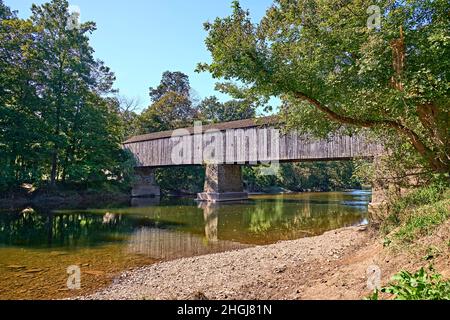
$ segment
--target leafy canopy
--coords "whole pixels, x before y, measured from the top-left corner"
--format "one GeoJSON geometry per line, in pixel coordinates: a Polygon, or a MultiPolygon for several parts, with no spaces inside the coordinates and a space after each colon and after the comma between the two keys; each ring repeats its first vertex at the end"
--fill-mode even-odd
{"type": "Polygon", "coordinates": [[[56,183],[72,183],[86,186],[125,181],[124,176],[129,174],[130,158],[121,148],[121,142],[124,137],[124,125],[118,107],[108,96],[115,92],[112,88],[115,76],[103,62],[94,58],[94,50],[89,43],[89,36],[96,28],[93,22],[82,23],[78,28],[69,28],[69,3],[65,0],[54,0],[40,5],[32,5],[30,19],[20,19],[0,0],[0,177],[0,190],[13,190],[23,183],[34,183],[38,184],[50,182],[53,187],[56,183]]]}
{"type": "Polygon", "coordinates": [[[233,1],[233,13],[229,16],[204,25],[208,33],[205,43],[212,56],[212,62],[208,64],[199,64],[198,71],[208,71],[216,78],[226,81],[219,87],[224,91],[234,94],[261,97],[279,96],[283,101],[282,113],[288,126],[323,136],[344,126],[351,129],[367,128],[384,140],[396,139],[400,135],[421,158],[424,164],[437,172],[450,172],[449,133],[448,129],[450,104],[450,7],[447,0],[413,0],[405,1],[383,0],[377,2],[381,10],[381,27],[369,29],[367,22],[372,19],[367,10],[374,2],[370,0],[276,0],[259,23],[251,21],[250,13],[242,8],[238,1],[233,1]]]}

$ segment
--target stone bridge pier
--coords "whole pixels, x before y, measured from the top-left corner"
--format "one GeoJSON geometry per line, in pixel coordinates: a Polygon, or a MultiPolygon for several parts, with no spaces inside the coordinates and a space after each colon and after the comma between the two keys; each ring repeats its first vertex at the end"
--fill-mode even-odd
{"type": "Polygon", "coordinates": [[[155,178],[155,169],[148,167],[139,167],[135,169],[135,174],[136,180],[132,188],[132,198],[158,197],[161,195],[160,188],[156,183],[155,178]]]}
{"type": "MultiPolygon", "coordinates": [[[[248,193],[244,191],[244,187],[242,177],[242,170],[240,165],[216,164],[212,165],[206,165],[204,192],[197,194],[197,201],[204,201],[213,203],[231,201],[243,200],[248,199],[248,193]]],[[[139,167],[135,169],[136,181],[132,188],[132,197],[136,198],[159,197],[161,193],[160,188],[156,183],[155,178],[155,169],[150,167],[139,167]]]]}
{"type": "Polygon", "coordinates": [[[242,177],[241,165],[217,164],[210,164],[206,166],[206,170],[204,192],[197,195],[197,200],[202,201],[206,201],[214,203],[219,202],[232,201],[248,199],[248,194],[244,191],[244,187],[242,177]]]}

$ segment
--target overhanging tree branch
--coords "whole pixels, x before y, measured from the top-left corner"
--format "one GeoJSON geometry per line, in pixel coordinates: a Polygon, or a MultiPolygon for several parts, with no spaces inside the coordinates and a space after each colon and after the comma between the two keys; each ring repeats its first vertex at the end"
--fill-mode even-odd
{"type": "Polygon", "coordinates": [[[302,101],[304,101],[310,104],[325,114],[330,120],[345,124],[368,128],[371,128],[379,126],[384,126],[392,128],[404,135],[408,137],[414,147],[420,155],[426,159],[434,170],[442,172],[446,172],[448,170],[448,166],[435,157],[434,152],[423,143],[421,139],[413,130],[394,120],[376,120],[358,119],[342,115],[321,104],[318,100],[314,99],[303,93],[298,91],[293,93],[296,98],[302,101]]]}

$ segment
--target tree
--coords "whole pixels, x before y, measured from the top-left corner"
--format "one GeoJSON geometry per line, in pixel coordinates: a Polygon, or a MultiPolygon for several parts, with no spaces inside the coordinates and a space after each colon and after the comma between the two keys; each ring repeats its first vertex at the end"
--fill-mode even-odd
{"type": "Polygon", "coordinates": [[[105,67],[101,61],[96,61],[93,56],[93,50],[90,46],[87,34],[92,33],[95,29],[95,24],[91,22],[84,23],[78,28],[70,28],[69,21],[70,16],[68,8],[68,2],[64,0],[54,0],[41,6],[33,5],[31,19],[36,27],[40,30],[36,35],[37,45],[37,55],[41,65],[39,69],[38,80],[41,86],[42,104],[47,115],[46,119],[53,132],[50,139],[52,144],[50,181],[53,186],[60,177],[65,181],[67,168],[72,162],[77,150],[77,139],[79,139],[82,114],[86,109],[87,97],[92,92],[99,94],[105,94],[110,92],[114,78],[113,74],[105,67]]]}
{"type": "Polygon", "coordinates": [[[153,103],[143,112],[139,118],[141,133],[156,132],[180,128],[192,125],[197,116],[197,111],[193,106],[190,93],[191,89],[188,76],[180,72],[172,72],[166,71],[163,75],[159,86],[155,89],[150,88],[150,96],[153,103]]]}
{"type": "Polygon", "coordinates": [[[95,24],[91,22],[82,23],[78,28],[70,28],[69,22],[68,2],[64,0],[54,0],[40,6],[32,5],[32,18],[25,20],[19,19],[0,2],[0,172],[2,176],[0,186],[1,190],[11,190],[23,183],[38,183],[50,181],[53,188],[58,183],[73,183],[86,186],[126,180],[130,157],[122,150],[121,145],[125,134],[124,123],[121,119],[119,110],[107,96],[114,91],[112,87],[114,75],[103,62],[93,58],[94,49],[89,45],[89,34],[95,30],[95,24]]]}
{"type": "Polygon", "coordinates": [[[200,104],[198,108],[203,121],[215,123],[232,121],[246,119],[254,118],[256,115],[256,107],[251,103],[247,101],[243,100],[232,100],[222,103],[214,96],[203,99],[200,104]]]}
{"type": "Polygon", "coordinates": [[[156,132],[180,128],[192,125],[197,113],[193,107],[189,98],[174,92],[169,91],[157,101],[153,103],[150,107],[141,114],[140,118],[141,128],[143,133],[156,132]]]}
{"type": "Polygon", "coordinates": [[[380,138],[386,137],[391,140],[398,140],[399,136],[419,155],[423,163],[434,172],[450,172],[449,116],[450,104],[450,7],[447,0],[428,0],[402,1],[386,0],[377,2],[381,8],[381,27],[368,29],[368,9],[374,2],[369,0],[331,1],[307,0],[277,0],[258,24],[252,22],[248,11],[243,10],[238,1],[233,1],[233,12],[231,16],[204,25],[208,33],[206,44],[213,57],[212,64],[199,64],[198,71],[209,71],[214,77],[241,82],[240,88],[233,82],[226,83],[221,87],[232,93],[237,91],[252,96],[280,96],[283,101],[283,113],[288,126],[323,136],[344,126],[353,130],[368,129],[380,138]]]}
{"type": "Polygon", "coordinates": [[[0,0],[0,20],[6,19],[10,19],[14,17],[15,17],[15,13],[12,12],[9,7],[4,4],[3,0],[0,0]]]}
{"type": "Polygon", "coordinates": [[[184,97],[189,98],[191,89],[189,79],[187,75],[181,72],[173,72],[167,71],[163,73],[161,81],[157,88],[150,88],[150,96],[153,102],[158,102],[166,93],[172,92],[184,97]]]}
{"type": "Polygon", "coordinates": [[[139,133],[139,125],[138,121],[139,115],[137,114],[140,103],[139,99],[130,98],[118,95],[112,99],[111,103],[116,106],[125,129],[124,136],[125,140],[139,133]]]}
{"type": "Polygon", "coordinates": [[[351,161],[336,161],[334,162],[312,162],[294,163],[282,164],[279,174],[280,185],[285,188],[295,191],[303,191],[307,190],[320,191],[330,191],[339,190],[361,188],[361,183],[354,177],[355,167],[355,163],[351,161]]]}
{"type": "MultiPolygon", "coordinates": [[[[163,73],[161,81],[157,88],[150,88],[150,95],[152,103],[142,114],[138,116],[138,131],[143,134],[177,129],[187,127],[193,125],[194,120],[198,119],[198,110],[194,107],[192,90],[190,86],[189,77],[183,73],[167,71],[163,73]]],[[[170,192],[197,193],[201,191],[203,186],[204,168],[200,167],[191,166],[189,167],[179,167],[159,168],[156,172],[156,180],[163,190],[170,192]]]]}
{"type": "Polygon", "coordinates": [[[35,82],[35,75],[39,66],[36,54],[37,49],[33,34],[37,31],[30,21],[19,20],[10,9],[0,2],[0,177],[0,189],[8,189],[12,186],[16,186],[27,180],[33,182],[43,173],[39,163],[45,159],[46,146],[38,143],[48,137],[45,127],[42,123],[42,116],[38,94],[31,84],[35,82]]]}

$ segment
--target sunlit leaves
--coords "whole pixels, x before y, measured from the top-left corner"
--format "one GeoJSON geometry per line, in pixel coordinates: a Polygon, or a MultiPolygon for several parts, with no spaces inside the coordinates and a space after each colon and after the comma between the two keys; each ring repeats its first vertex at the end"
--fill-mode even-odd
{"type": "MultiPolygon", "coordinates": [[[[0,18],[0,150],[1,190],[12,190],[23,182],[41,184],[46,184],[51,176],[55,182],[75,183],[84,186],[101,184],[113,180],[118,182],[123,181],[126,169],[121,164],[127,164],[128,157],[121,149],[123,126],[116,108],[109,103],[105,96],[114,92],[112,86],[115,76],[103,62],[93,58],[94,49],[89,44],[89,34],[95,30],[95,24],[91,22],[83,23],[80,28],[71,30],[67,28],[68,2],[64,0],[54,0],[41,6],[33,5],[31,18],[27,20],[19,19],[8,13],[6,19],[0,18]]],[[[0,14],[7,11],[0,1],[0,14]]]]}
{"type": "Polygon", "coordinates": [[[352,121],[353,125],[370,123],[371,131],[396,140],[398,135],[392,136],[392,122],[404,138],[412,138],[406,132],[414,133],[415,138],[408,140],[429,163],[438,158],[438,162],[430,165],[441,170],[449,165],[448,132],[439,144],[427,126],[434,126],[434,131],[442,131],[442,119],[448,116],[450,97],[450,7],[447,0],[419,0],[402,2],[387,0],[377,2],[382,14],[381,28],[367,28],[367,8],[375,3],[368,0],[338,1],[276,0],[259,23],[252,22],[250,15],[235,0],[232,14],[207,25],[208,36],[205,43],[213,58],[212,63],[200,65],[199,71],[209,71],[215,78],[238,82],[248,86],[238,93],[233,86],[222,86],[229,93],[242,98],[247,93],[266,97],[277,96],[283,98],[283,114],[288,125],[323,136],[328,132],[340,129],[340,125],[330,124],[330,118],[310,105],[293,97],[310,97],[335,114],[359,121],[352,121]],[[433,120],[425,126],[423,119],[419,119],[416,109],[423,104],[435,105],[433,120]]]}

